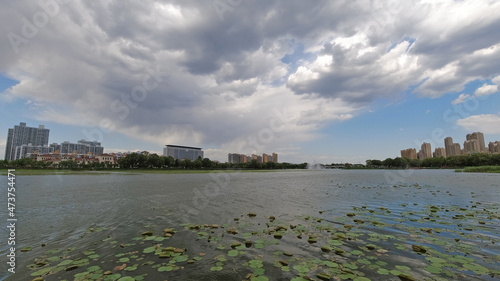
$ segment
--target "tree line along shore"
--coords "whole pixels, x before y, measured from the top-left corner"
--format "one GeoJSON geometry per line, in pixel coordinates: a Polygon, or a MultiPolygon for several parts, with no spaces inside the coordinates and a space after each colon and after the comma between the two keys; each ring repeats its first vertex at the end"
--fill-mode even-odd
{"type": "MultiPolygon", "coordinates": [[[[16,169],[31,170],[30,174],[44,174],[45,172],[56,171],[69,170],[73,173],[80,171],[134,171],[167,173],[171,172],[179,173],[184,172],[186,173],[208,171],[225,170],[272,170],[295,169],[307,169],[308,163],[294,164],[285,162],[281,163],[277,163],[271,162],[261,163],[254,159],[246,163],[221,163],[217,161],[213,161],[208,158],[199,158],[193,161],[187,159],[181,160],[155,154],[146,155],[133,153],[119,159],[116,164],[106,163],[95,163],[80,164],[73,160],[63,161],[56,164],[48,162],[36,161],[30,158],[27,158],[11,161],[0,160],[0,169],[16,169]]],[[[366,165],[360,164],[342,164],[342,169],[405,169],[410,168],[417,169],[421,168],[444,169],[453,169],[464,172],[493,172],[500,173],[500,154],[471,154],[458,156],[428,158],[423,160],[417,159],[410,159],[398,157],[381,160],[371,159],[366,161],[366,165]]]]}
{"type": "Polygon", "coordinates": [[[246,163],[222,163],[218,161],[213,161],[208,158],[199,158],[193,161],[188,159],[179,160],[169,156],[168,157],[155,154],[144,155],[144,154],[133,153],[119,159],[116,163],[104,162],[77,163],[75,160],[68,160],[57,163],[42,161],[36,161],[30,158],[26,158],[10,161],[0,160],[0,169],[11,168],[51,169],[95,170],[118,169],[154,169],[177,170],[211,170],[238,169],[261,170],[286,169],[306,169],[307,163],[296,164],[284,162],[282,163],[268,162],[262,163],[254,159],[246,163]]]}

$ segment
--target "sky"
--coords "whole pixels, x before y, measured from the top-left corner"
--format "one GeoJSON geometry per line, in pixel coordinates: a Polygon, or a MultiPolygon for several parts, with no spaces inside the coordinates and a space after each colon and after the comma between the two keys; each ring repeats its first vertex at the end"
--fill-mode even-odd
{"type": "Polygon", "coordinates": [[[431,143],[432,149],[444,146],[444,138],[449,136],[462,145],[468,132],[484,132],[486,143],[500,139],[500,1],[463,1],[446,0],[426,1],[270,1],[256,0],[170,1],[136,0],[114,1],[42,0],[37,2],[23,1],[1,1],[0,17],[0,158],[4,157],[7,130],[23,121],[34,128],[43,123],[50,131],[50,143],[84,139],[100,141],[107,152],[147,150],[158,153],[168,144],[202,147],[207,158],[225,162],[229,153],[257,154],[278,152],[280,162],[363,163],[368,159],[381,159],[399,157],[401,149],[418,148],[425,141],[431,143]]]}

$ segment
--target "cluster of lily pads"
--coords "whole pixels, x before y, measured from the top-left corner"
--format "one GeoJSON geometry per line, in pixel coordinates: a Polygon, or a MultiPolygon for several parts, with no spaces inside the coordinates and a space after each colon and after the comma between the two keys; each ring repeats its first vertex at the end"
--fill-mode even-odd
{"type": "MultiPolygon", "coordinates": [[[[315,216],[289,217],[285,215],[277,217],[253,213],[248,213],[223,224],[187,224],[163,226],[150,226],[130,241],[117,241],[111,236],[93,243],[94,249],[53,249],[38,257],[29,266],[33,280],[43,280],[49,276],[58,276],[58,280],[100,280],[104,281],[155,280],[198,280],[204,276],[219,276],[225,280],[250,280],[257,281],[283,279],[296,281],[309,280],[353,280],[357,281],[380,280],[390,277],[406,281],[417,280],[480,280],[486,277],[498,278],[500,274],[500,216],[498,204],[471,203],[470,206],[455,206],[402,204],[393,210],[383,207],[360,206],[341,214],[334,210],[322,210],[315,216]]],[[[90,236],[104,229],[92,229],[86,232],[90,236]]]]}

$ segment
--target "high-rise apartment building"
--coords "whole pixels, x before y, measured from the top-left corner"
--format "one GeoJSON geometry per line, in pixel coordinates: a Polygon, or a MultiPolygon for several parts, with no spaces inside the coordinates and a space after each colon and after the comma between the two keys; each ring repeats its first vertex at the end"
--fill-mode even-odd
{"type": "Polygon", "coordinates": [[[426,143],[424,142],[421,147],[421,150],[420,150],[418,155],[421,160],[429,158],[432,158],[431,144],[430,143],[426,143]]]}
{"type": "Polygon", "coordinates": [[[488,146],[490,154],[491,153],[500,153],[500,141],[496,141],[494,142],[490,142],[488,146]]]}
{"type": "Polygon", "coordinates": [[[8,131],[6,147],[5,156],[5,160],[10,161],[15,160],[16,151],[16,147],[19,146],[31,144],[33,146],[47,146],[49,138],[49,131],[51,130],[45,128],[44,125],[39,125],[39,128],[33,127],[27,127],[26,123],[22,122],[18,125],[15,125],[14,128],[9,128],[8,131]]]}
{"type": "Polygon", "coordinates": [[[462,151],[460,147],[460,144],[456,143],[453,143],[453,139],[450,137],[446,137],[444,141],[445,145],[445,152],[447,157],[450,156],[457,156],[462,154],[462,151]]]}
{"type": "Polygon", "coordinates": [[[243,154],[229,153],[228,156],[228,162],[231,163],[246,163],[247,161],[247,156],[243,154]]]}
{"type": "MultiPolygon", "coordinates": [[[[463,154],[472,154],[481,152],[480,147],[479,141],[476,139],[469,139],[465,141],[463,147],[463,154]]],[[[469,138],[469,135],[468,136],[469,138]]]]}
{"type": "Polygon", "coordinates": [[[252,156],[248,156],[243,154],[232,153],[228,153],[228,163],[246,163],[253,159],[257,160],[259,163],[263,163],[270,162],[278,163],[278,154],[274,153],[271,155],[264,153],[263,153],[261,157],[260,155],[252,154],[252,156]]]}
{"type": "Polygon", "coordinates": [[[401,156],[402,158],[413,159],[417,159],[417,153],[416,149],[412,148],[408,148],[410,149],[401,150],[401,156]]]}
{"type": "Polygon", "coordinates": [[[170,156],[174,158],[175,159],[184,160],[182,159],[187,159],[193,161],[197,160],[200,156],[202,159],[204,154],[201,148],[173,145],[166,145],[163,150],[163,156],[170,156]]]}
{"type": "MultiPolygon", "coordinates": [[[[466,140],[473,141],[471,140],[476,140],[478,144],[478,150],[474,152],[478,152],[483,153],[487,152],[487,150],[485,146],[484,134],[480,132],[475,132],[471,134],[467,134],[466,139],[466,140]]],[[[465,151],[465,146],[464,149],[465,151]]]]}
{"type": "Polygon", "coordinates": [[[52,153],[54,152],[54,148],[47,146],[34,146],[31,144],[22,144],[24,145],[16,146],[15,150],[14,159],[12,160],[16,160],[28,157],[32,155],[33,154],[45,154],[52,153]]]}
{"type": "Polygon", "coordinates": [[[104,148],[102,147],[100,142],[94,141],[79,140],[77,143],[73,143],[66,141],[60,144],[54,143],[49,146],[53,147],[55,152],[56,151],[62,154],[83,154],[100,155],[104,153],[104,148]]]}
{"type": "Polygon", "coordinates": [[[262,158],[263,163],[265,163],[269,162],[269,155],[265,153],[263,153],[262,158]]]}
{"type": "Polygon", "coordinates": [[[263,160],[262,156],[258,155],[252,154],[251,159],[253,160],[257,160],[258,163],[262,163],[263,161],[263,160]]]}
{"type": "Polygon", "coordinates": [[[445,148],[441,148],[443,147],[439,148],[436,148],[433,154],[433,157],[446,157],[446,152],[445,148]]]}

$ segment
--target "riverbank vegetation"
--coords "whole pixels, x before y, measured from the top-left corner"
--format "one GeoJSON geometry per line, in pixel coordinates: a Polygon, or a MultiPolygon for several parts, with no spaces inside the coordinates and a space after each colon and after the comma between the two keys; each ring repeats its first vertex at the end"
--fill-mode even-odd
{"type": "Polygon", "coordinates": [[[467,167],[463,169],[457,169],[456,172],[465,172],[488,173],[500,173],[500,166],[479,166],[477,167],[467,167]]]}
{"type": "Polygon", "coordinates": [[[468,167],[491,166],[500,166],[500,154],[483,154],[477,153],[477,154],[443,157],[435,157],[422,160],[416,159],[410,159],[398,157],[394,158],[388,158],[384,160],[366,160],[366,167],[377,168],[463,168],[468,167]]]}
{"type": "Polygon", "coordinates": [[[0,169],[16,168],[20,169],[25,168],[29,169],[52,170],[95,171],[118,170],[116,169],[129,170],[151,170],[160,172],[165,171],[194,170],[198,171],[203,170],[226,170],[230,169],[239,170],[263,170],[286,169],[306,169],[307,163],[298,164],[286,163],[276,163],[272,162],[260,163],[254,158],[250,162],[244,163],[221,163],[217,161],[213,161],[208,158],[199,158],[194,161],[187,159],[181,160],[170,157],[160,156],[156,154],[145,155],[141,154],[133,153],[119,159],[116,163],[102,162],[78,163],[72,160],[63,161],[56,163],[37,161],[30,158],[26,158],[12,161],[6,161],[0,160],[0,169]]]}

